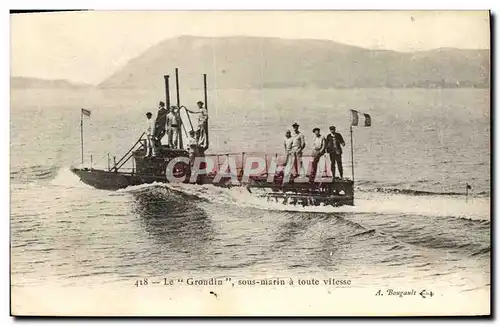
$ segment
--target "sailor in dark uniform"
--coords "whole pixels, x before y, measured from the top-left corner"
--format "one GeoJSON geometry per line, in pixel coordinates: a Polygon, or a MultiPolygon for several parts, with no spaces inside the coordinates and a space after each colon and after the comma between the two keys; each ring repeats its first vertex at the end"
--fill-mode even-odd
{"type": "Polygon", "coordinates": [[[345,142],[341,134],[336,132],[335,126],[330,126],[330,133],[326,137],[326,150],[330,157],[331,165],[332,177],[335,178],[335,164],[337,164],[339,171],[340,179],[343,179],[342,153],[342,147],[340,146],[345,146],[345,142]]]}
{"type": "Polygon", "coordinates": [[[161,140],[165,134],[166,130],[165,127],[167,119],[167,111],[165,107],[165,103],[161,100],[159,103],[159,109],[156,118],[154,132],[155,130],[155,135],[154,135],[157,146],[161,146],[161,140]]]}

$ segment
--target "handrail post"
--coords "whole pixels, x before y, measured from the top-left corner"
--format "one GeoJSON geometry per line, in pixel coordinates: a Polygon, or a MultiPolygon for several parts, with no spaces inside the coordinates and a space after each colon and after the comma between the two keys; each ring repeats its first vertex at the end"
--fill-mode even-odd
{"type": "Polygon", "coordinates": [[[245,153],[246,152],[242,152],[242,163],[241,174],[241,178],[243,177],[244,173],[245,161],[244,163],[245,153]]]}
{"type": "Polygon", "coordinates": [[[268,165],[267,158],[267,154],[265,154],[265,158],[264,156],[265,160],[266,173],[265,173],[267,176],[268,172],[268,165]]]}

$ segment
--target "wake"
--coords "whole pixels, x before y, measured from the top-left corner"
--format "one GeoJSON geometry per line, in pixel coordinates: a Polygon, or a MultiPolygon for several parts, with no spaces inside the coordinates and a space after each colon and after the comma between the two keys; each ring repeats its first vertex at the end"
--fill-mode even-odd
{"type": "Polygon", "coordinates": [[[128,192],[135,192],[158,187],[164,188],[206,200],[213,203],[237,205],[243,207],[269,210],[299,212],[344,213],[404,214],[410,214],[428,216],[448,216],[465,218],[469,219],[490,220],[490,199],[485,197],[471,198],[466,202],[464,196],[453,195],[449,196],[437,195],[422,196],[406,194],[359,192],[355,193],[355,206],[343,206],[339,207],[327,206],[313,206],[289,205],[267,200],[267,198],[260,197],[255,193],[251,193],[243,187],[222,188],[210,185],[174,184],[156,183],[152,184],[129,187],[119,191],[128,192]]]}
{"type": "MultiPolygon", "coordinates": [[[[157,188],[167,189],[191,197],[189,201],[194,197],[213,203],[237,205],[241,207],[269,210],[296,212],[343,213],[405,214],[410,214],[428,216],[448,216],[482,220],[490,220],[490,196],[469,197],[468,203],[462,194],[434,194],[427,191],[425,196],[420,192],[408,191],[403,193],[397,192],[383,192],[360,190],[356,191],[355,195],[354,206],[343,206],[339,207],[327,206],[314,206],[288,205],[273,201],[268,201],[267,198],[259,197],[257,192],[251,193],[244,187],[221,188],[210,184],[205,185],[154,183],[128,187],[112,193],[120,193],[118,194],[140,192],[157,188]]],[[[94,189],[94,188],[81,182],[77,176],[71,172],[69,168],[60,168],[50,184],[64,187],[94,189]]]]}

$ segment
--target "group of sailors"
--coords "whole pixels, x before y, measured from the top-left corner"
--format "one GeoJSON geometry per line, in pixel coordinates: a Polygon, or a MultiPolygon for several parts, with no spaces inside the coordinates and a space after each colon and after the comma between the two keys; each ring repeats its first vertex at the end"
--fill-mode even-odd
{"type": "MultiPolygon", "coordinates": [[[[328,154],[330,159],[332,176],[334,179],[335,177],[336,164],[339,171],[340,179],[343,179],[342,152],[342,146],[345,146],[345,142],[341,134],[336,131],[336,126],[330,126],[329,128],[330,132],[325,136],[321,135],[320,128],[315,127],[312,131],[314,135],[312,143],[312,155],[313,159],[312,164],[312,169],[310,177],[314,178],[316,175],[318,164],[323,155],[328,154]]],[[[299,174],[299,170],[303,170],[302,161],[303,152],[306,146],[305,137],[303,133],[299,129],[299,124],[295,123],[292,126],[293,130],[286,130],[284,141],[284,146],[286,157],[286,165],[291,164],[296,174],[299,174]],[[289,162],[293,159],[292,163],[289,162]]]]}
{"type": "MultiPolygon", "coordinates": [[[[167,134],[167,143],[169,148],[175,149],[179,148],[179,140],[181,124],[181,120],[179,112],[180,107],[173,106],[167,109],[164,102],[160,100],[157,116],[153,124],[151,111],[146,113],[147,119],[146,137],[147,136],[146,156],[156,156],[161,143],[162,138],[167,134]]],[[[313,160],[312,163],[311,179],[316,176],[317,168],[320,160],[325,154],[329,154],[332,176],[334,179],[337,166],[341,180],[343,178],[342,153],[342,146],[345,146],[345,142],[341,134],[336,131],[336,126],[329,126],[330,132],[325,136],[321,135],[320,128],[313,128],[312,153],[313,160]]],[[[198,110],[191,110],[185,107],[181,107],[191,114],[198,114],[196,125],[192,127],[188,134],[186,146],[190,155],[191,162],[196,157],[202,155],[207,146],[207,129],[208,113],[202,101],[197,101],[198,110]]],[[[299,123],[294,123],[291,130],[286,130],[284,141],[284,148],[286,156],[286,160],[285,165],[291,165],[296,175],[300,174],[299,171],[303,170],[302,158],[306,145],[305,136],[299,129],[299,123]]]]}
{"type": "MultiPolygon", "coordinates": [[[[146,113],[147,120],[146,135],[146,156],[156,157],[159,149],[162,145],[161,140],[166,134],[167,138],[167,147],[173,149],[179,149],[179,139],[181,131],[181,125],[180,108],[176,106],[172,106],[166,109],[164,101],[160,101],[156,118],[153,123],[152,115],[151,111],[146,113]]],[[[193,114],[198,114],[198,118],[195,124],[189,132],[189,136],[187,141],[188,151],[194,155],[203,150],[207,142],[207,127],[208,113],[202,101],[197,101],[198,110],[191,110],[182,106],[180,107],[193,114]]]]}

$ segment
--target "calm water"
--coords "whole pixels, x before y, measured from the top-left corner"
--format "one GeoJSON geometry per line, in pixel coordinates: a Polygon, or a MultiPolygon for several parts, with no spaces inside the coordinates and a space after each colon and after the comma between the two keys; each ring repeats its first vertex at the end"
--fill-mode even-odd
{"type": "MultiPolygon", "coordinates": [[[[145,111],[154,109],[163,92],[117,91],[102,93],[91,91],[13,91],[11,109],[11,229],[12,285],[19,286],[54,284],[68,285],[125,283],[138,277],[184,275],[249,277],[307,275],[350,277],[355,287],[388,286],[394,282],[451,288],[459,292],[490,289],[490,163],[489,92],[485,90],[391,90],[387,89],[331,90],[295,89],[258,91],[212,91],[209,97],[211,152],[280,151],[284,132],[296,120],[310,141],[312,128],[318,126],[324,131],[333,123],[348,142],[349,108],[371,113],[373,128],[355,127],[356,207],[335,207],[296,208],[268,204],[239,189],[223,190],[208,186],[141,186],[115,192],[92,189],[82,183],[67,169],[80,161],[80,107],[92,108],[92,117],[85,121],[85,158],[92,154],[96,165],[105,166],[107,152],[120,157],[143,131],[145,111]],[[473,186],[473,198],[466,203],[464,195],[466,181],[473,186]]],[[[182,103],[191,107],[203,96],[199,91],[183,93],[182,103]]],[[[348,143],[344,155],[345,176],[350,177],[350,148],[348,143]]]]}

